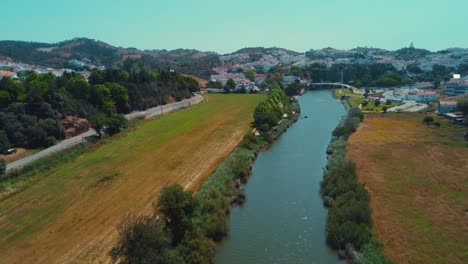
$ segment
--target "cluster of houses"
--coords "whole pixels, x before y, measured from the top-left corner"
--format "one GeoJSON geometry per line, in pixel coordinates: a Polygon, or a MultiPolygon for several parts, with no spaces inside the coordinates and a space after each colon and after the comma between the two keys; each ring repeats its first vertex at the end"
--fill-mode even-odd
{"type": "Polygon", "coordinates": [[[468,76],[466,76],[462,78],[460,78],[460,76],[455,74],[453,78],[448,81],[444,83],[446,89],[442,92],[450,96],[456,96],[464,94],[468,94],[468,76]]]}
{"type": "MultiPolygon", "coordinates": [[[[39,74],[50,73],[58,77],[62,76],[66,72],[75,72],[81,75],[86,78],[88,78],[91,72],[84,70],[86,71],[76,71],[69,69],[58,69],[47,67],[35,65],[28,64],[14,61],[7,57],[0,56],[0,79],[7,77],[16,79],[18,77],[17,73],[24,71],[30,71],[35,72],[39,74]]],[[[76,66],[84,66],[82,65],[89,66],[86,62],[74,60],[70,60],[70,63],[76,66]]],[[[103,67],[99,67],[94,66],[94,68],[104,69],[103,67]]]]}

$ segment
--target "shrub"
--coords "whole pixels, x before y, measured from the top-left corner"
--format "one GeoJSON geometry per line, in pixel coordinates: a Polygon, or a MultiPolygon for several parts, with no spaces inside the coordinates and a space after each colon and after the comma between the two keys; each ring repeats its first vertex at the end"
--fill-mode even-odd
{"type": "Polygon", "coordinates": [[[0,175],[3,175],[5,173],[6,169],[6,163],[4,159],[0,159],[0,175]]]}
{"type": "Polygon", "coordinates": [[[155,217],[147,216],[148,217],[130,218],[126,219],[118,226],[118,240],[116,244],[111,250],[109,254],[114,262],[125,263],[123,264],[144,263],[183,263],[182,258],[175,252],[171,248],[171,238],[169,233],[165,231],[162,223],[158,221],[155,217]]]}
{"type": "Polygon", "coordinates": [[[431,116],[425,116],[423,119],[423,123],[427,125],[429,125],[433,123],[434,122],[434,118],[431,116]]]}

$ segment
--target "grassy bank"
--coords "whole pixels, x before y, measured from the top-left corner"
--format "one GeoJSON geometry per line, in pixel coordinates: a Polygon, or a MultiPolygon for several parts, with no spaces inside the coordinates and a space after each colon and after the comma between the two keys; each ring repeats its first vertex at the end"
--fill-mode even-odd
{"type": "Polygon", "coordinates": [[[30,186],[0,202],[0,263],[29,262],[67,262],[72,260],[84,263],[106,261],[108,251],[112,246],[117,233],[115,228],[127,214],[144,215],[152,211],[152,205],[164,186],[177,183],[186,189],[196,191],[214,170],[235,148],[250,129],[253,109],[266,98],[263,94],[256,95],[208,95],[202,104],[178,111],[157,119],[143,122],[136,128],[80,154],[61,164],[36,175],[30,186]]]}
{"type": "Polygon", "coordinates": [[[329,246],[338,251],[341,256],[345,257],[355,263],[387,263],[389,262],[382,253],[382,248],[375,238],[372,231],[372,226],[370,200],[369,195],[364,187],[358,180],[355,164],[346,159],[347,144],[347,140],[350,135],[356,131],[358,124],[365,118],[358,108],[351,108],[334,131],[332,140],[327,150],[329,158],[323,180],[321,184],[321,194],[328,211],[326,234],[326,239],[329,246]]]}

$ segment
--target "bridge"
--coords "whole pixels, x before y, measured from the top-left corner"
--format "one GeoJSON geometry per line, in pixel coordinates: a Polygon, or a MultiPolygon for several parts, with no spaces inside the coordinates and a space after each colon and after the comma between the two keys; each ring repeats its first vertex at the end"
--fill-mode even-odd
{"type": "Polygon", "coordinates": [[[355,89],[355,87],[345,84],[341,83],[326,83],[320,82],[322,83],[309,83],[310,86],[316,86],[316,85],[320,86],[324,85],[329,86],[340,86],[346,88],[351,88],[355,89]]]}

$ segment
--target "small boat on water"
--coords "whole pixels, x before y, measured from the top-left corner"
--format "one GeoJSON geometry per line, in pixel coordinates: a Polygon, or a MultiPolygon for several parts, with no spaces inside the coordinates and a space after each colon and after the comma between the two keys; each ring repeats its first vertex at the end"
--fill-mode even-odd
{"type": "Polygon", "coordinates": [[[308,116],[306,115],[303,117],[308,118],[308,116]]]}

